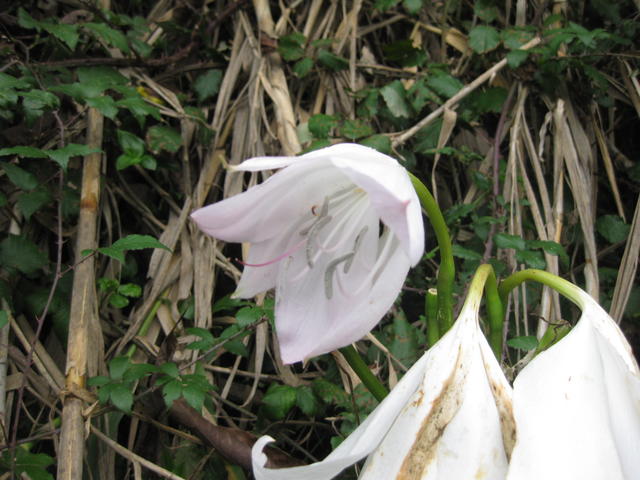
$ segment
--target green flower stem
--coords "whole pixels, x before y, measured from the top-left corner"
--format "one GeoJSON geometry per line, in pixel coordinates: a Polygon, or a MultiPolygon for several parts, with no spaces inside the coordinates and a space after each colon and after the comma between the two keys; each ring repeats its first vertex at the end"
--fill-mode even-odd
{"type": "Polygon", "coordinates": [[[471,282],[465,303],[470,302],[479,302],[484,289],[487,306],[487,312],[489,319],[489,343],[497,358],[500,360],[502,353],[503,320],[504,316],[502,303],[498,292],[496,279],[493,267],[489,264],[483,264],[478,267],[471,282]]]}
{"type": "Polygon", "coordinates": [[[453,323],[453,284],[455,276],[455,268],[452,251],[452,245],[447,226],[441,211],[437,203],[425,185],[416,177],[413,174],[409,173],[412,182],[422,206],[434,230],[439,248],[440,256],[440,263],[437,280],[437,295],[439,334],[443,336],[453,323]]]}
{"type": "Polygon", "coordinates": [[[426,323],[427,330],[426,334],[428,347],[433,346],[440,338],[437,314],[437,290],[433,288],[429,288],[426,294],[425,303],[427,325],[426,323]]]}
{"type": "Polygon", "coordinates": [[[496,276],[493,269],[490,265],[486,265],[489,271],[485,286],[485,297],[487,304],[487,311],[489,322],[489,343],[497,359],[500,361],[502,357],[503,338],[504,330],[504,312],[503,303],[498,292],[496,276]]]}
{"type": "Polygon", "coordinates": [[[389,392],[379,380],[370,370],[359,354],[353,346],[351,345],[339,349],[351,367],[361,380],[365,386],[378,401],[382,401],[387,396],[389,392]]]}
{"type": "MultiPolygon", "coordinates": [[[[150,311],[146,317],[143,323],[138,332],[138,336],[142,336],[146,335],[148,331],[154,320],[158,310],[164,300],[166,293],[161,298],[155,301],[150,311]]],[[[132,344],[127,351],[125,355],[131,359],[135,353],[137,348],[135,344],[132,344]]]]}
{"type": "Polygon", "coordinates": [[[502,302],[505,303],[510,292],[515,288],[525,281],[530,280],[537,281],[554,289],[581,308],[583,308],[583,301],[581,297],[581,289],[570,282],[545,271],[534,269],[526,269],[513,274],[501,281],[498,290],[502,302]]]}

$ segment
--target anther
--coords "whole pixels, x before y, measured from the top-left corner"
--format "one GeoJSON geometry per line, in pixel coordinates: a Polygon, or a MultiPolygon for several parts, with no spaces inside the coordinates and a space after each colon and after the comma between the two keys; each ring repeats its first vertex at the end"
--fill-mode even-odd
{"type": "Polygon", "coordinates": [[[325,288],[325,295],[328,300],[332,299],[333,293],[333,275],[337,267],[343,262],[347,262],[352,260],[355,254],[353,251],[349,253],[341,256],[333,260],[329,263],[325,272],[324,284],[325,288]]]}

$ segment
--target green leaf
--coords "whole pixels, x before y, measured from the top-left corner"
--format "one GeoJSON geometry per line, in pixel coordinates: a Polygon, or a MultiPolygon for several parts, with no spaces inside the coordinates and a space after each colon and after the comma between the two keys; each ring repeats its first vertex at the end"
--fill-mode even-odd
{"type": "Polygon", "coordinates": [[[61,23],[42,22],[41,24],[42,28],[67,45],[71,51],[75,50],[79,37],[76,25],[61,23]]]}
{"type": "Polygon", "coordinates": [[[131,166],[140,164],[142,160],[142,156],[137,156],[126,154],[121,154],[116,160],[116,170],[120,171],[131,166]]]}
{"type": "Polygon", "coordinates": [[[202,102],[214,96],[218,93],[222,77],[222,70],[212,69],[199,76],[194,83],[194,89],[196,92],[199,102],[202,102]]]}
{"type": "Polygon", "coordinates": [[[178,151],[182,144],[182,138],[179,132],[171,128],[163,126],[157,125],[147,129],[146,140],[150,151],[155,154],[159,153],[162,150],[173,153],[178,151]]]}
{"type": "Polygon", "coordinates": [[[389,137],[385,135],[379,134],[361,140],[358,142],[362,145],[370,147],[382,153],[389,154],[391,153],[391,142],[389,137]]]}
{"type": "Polygon", "coordinates": [[[120,285],[117,289],[118,293],[127,297],[136,298],[140,297],[142,293],[142,289],[139,285],[130,283],[120,285]]]}
{"type": "Polygon", "coordinates": [[[125,356],[114,357],[108,364],[110,378],[113,380],[121,380],[125,372],[131,364],[129,357],[125,356]]]}
{"type": "Polygon", "coordinates": [[[0,166],[5,172],[10,181],[19,188],[26,190],[32,190],[38,186],[38,180],[33,174],[13,164],[4,162],[0,162],[0,166]]]}
{"type": "Polygon", "coordinates": [[[109,305],[117,309],[121,309],[124,308],[130,304],[129,300],[124,296],[117,293],[113,293],[113,294],[109,296],[109,305]]]}
{"type": "Polygon", "coordinates": [[[99,84],[81,83],[76,82],[69,84],[63,84],[52,87],[51,90],[68,95],[79,101],[84,101],[90,98],[96,97],[101,94],[104,90],[99,84]]]}
{"type": "Polygon", "coordinates": [[[22,27],[28,29],[40,29],[40,22],[31,17],[24,8],[20,7],[18,9],[18,24],[22,27]]]}
{"type": "Polygon", "coordinates": [[[562,245],[556,242],[552,241],[547,241],[535,240],[527,242],[527,246],[530,248],[540,248],[549,254],[558,256],[561,260],[567,264],[569,263],[569,258],[567,253],[562,245]]]}
{"type": "Polygon", "coordinates": [[[117,135],[118,141],[120,146],[126,155],[133,157],[140,157],[144,154],[145,150],[145,145],[143,140],[137,136],[129,132],[123,130],[117,129],[117,135]]]}
{"type": "Polygon", "coordinates": [[[192,407],[199,412],[201,411],[204,403],[205,397],[206,392],[196,386],[192,385],[189,385],[182,388],[182,395],[188,404],[192,407]]]}
{"type": "Polygon", "coordinates": [[[321,139],[328,138],[331,130],[337,126],[338,122],[337,117],[333,115],[321,114],[316,114],[309,118],[308,126],[310,131],[315,138],[319,138],[321,139]]]}
{"type": "Polygon", "coordinates": [[[380,89],[380,92],[384,100],[392,115],[396,117],[403,117],[408,118],[411,114],[410,108],[406,101],[406,93],[404,87],[400,81],[396,80],[380,89]]]}
{"type": "Polygon", "coordinates": [[[415,14],[422,8],[423,4],[423,0],[403,0],[403,5],[407,12],[411,14],[415,14]]]}
{"type": "Polygon", "coordinates": [[[11,268],[14,268],[25,274],[32,274],[46,265],[48,261],[47,256],[30,240],[26,237],[11,234],[0,242],[0,265],[11,268]]]}
{"type": "Polygon", "coordinates": [[[165,405],[169,408],[172,406],[173,402],[182,396],[182,385],[180,380],[175,379],[168,382],[164,385],[162,389],[165,405]]]}
{"type": "Polygon", "coordinates": [[[127,382],[136,381],[150,374],[155,373],[159,371],[157,366],[146,363],[130,363],[128,369],[124,372],[123,376],[123,380],[127,382]]]}
{"type": "Polygon", "coordinates": [[[474,10],[475,15],[480,19],[486,22],[491,22],[497,18],[499,12],[493,0],[475,0],[473,4],[474,10]]]}
{"type": "Polygon", "coordinates": [[[467,260],[471,260],[478,261],[482,259],[482,255],[478,252],[468,249],[457,244],[452,244],[452,252],[455,257],[460,258],[467,260]]]}
{"type": "Polygon", "coordinates": [[[0,72],[0,90],[11,89],[26,89],[31,87],[31,83],[23,78],[17,78],[5,73],[0,72]]]}
{"type": "Polygon", "coordinates": [[[350,400],[348,394],[343,389],[324,378],[316,378],[312,384],[312,390],[322,401],[324,403],[328,405],[334,405],[339,406],[348,405],[350,400]]]}
{"type": "Polygon", "coordinates": [[[278,40],[278,51],[284,60],[289,61],[295,61],[301,59],[304,55],[304,46],[306,42],[306,38],[303,34],[296,32],[280,37],[278,40]]]}
{"type": "Polygon", "coordinates": [[[88,22],[82,25],[89,31],[109,45],[117,48],[124,53],[129,53],[130,51],[126,36],[121,31],[114,29],[103,23],[88,22]]]}
{"type": "Polygon", "coordinates": [[[542,270],[546,268],[546,262],[541,252],[537,251],[525,250],[516,251],[516,260],[520,263],[526,264],[529,268],[533,268],[542,270]]]}
{"type": "Polygon", "coordinates": [[[245,327],[254,323],[261,319],[264,314],[264,310],[258,307],[247,306],[242,308],[237,312],[236,316],[236,320],[238,327],[245,327]]]}
{"type": "Polygon", "coordinates": [[[502,233],[497,233],[499,234],[494,235],[494,240],[497,247],[505,249],[509,248],[517,250],[525,250],[526,246],[525,240],[520,236],[502,233]]]}
{"type": "Polygon", "coordinates": [[[140,158],[140,162],[142,166],[146,169],[151,170],[155,170],[157,167],[157,163],[154,157],[153,157],[149,155],[144,155],[140,158]]]}
{"type": "Polygon", "coordinates": [[[33,214],[41,208],[51,202],[52,198],[49,190],[42,186],[40,186],[31,191],[22,193],[17,200],[17,205],[22,212],[27,222],[33,214]]]}
{"type": "Polygon", "coordinates": [[[291,409],[296,405],[297,393],[295,388],[288,385],[271,384],[262,400],[266,412],[269,417],[275,420],[280,420],[284,418],[291,409]]]}
{"type": "Polygon", "coordinates": [[[310,387],[305,385],[302,385],[296,388],[296,404],[301,410],[305,414],[311,417],[317,414],[319,410],[319,403],[313,391],[310,387]]]}
{"type": "Polygon", "coordinates": [[[190,335],[194,335],[202,339],[200,340],[189,343],[186,348],[192,350],[208,350],[215,345],[215,341],[214,337],[209,330],[202,328],[194,327],[185,329],[186,333],[190,335]]]}
{"type": "Polygon", "coordinates": [[[630,230],[630,226],[623,221],[618,215],[605,215],[598,218],[596,222],[596,231],[610,243],[617,243],[626,240],[630,230]]]}
{"type": "Polygon", "coordinates": [[[96,376],[88,379],[87,384],[90,386],[94,386],[101,387],[111,382],[111,378],[104,376],[96,376]]]}
{"type": "Polygon", "coordinates": [[[30,91],[22,92],[21,94],[23,98],[23,107],[27,110],[37,110],[52,109],[59,106],[60,102],[57,96],[50,92],[42,90],[35,89],[30,91]]]}
{"type": "Polygon", "coordinates": [[[32,158],[47,158],[47,152],[40,149],[28,146],[15,146],[17,147],[5,148],[0,149],[0,156],[17,155],[21,157],[32,158]]]}
{"type": "Polygon", "coordinates": [[[491,87],[480,91],[476,91],[473,95],[473,105],[479,113],[493,112],[494,113],[500,113],[505,100],[506,100],[508,93],[506,89],[499,87],[491,87]]]}
{"type": "Polygon", "coordinates": [[[293,70],[294,74],[300,78],[304,78],[311,70],[315,64],[311,58],[306,57],[294,63],[293,70]]]}
{"type": "Polygon", "coordinates": [[[101,149],[90,147],[87,145],[70,143],[64,147],[56,150],[46,151],[49,157],[60,165],[62,169],[66,171],[70,157],[83,156],[93,153],[101,152],[101,149]]]}
{"type": "Polygon", "coordinates": [[[427,86],[434,90],[439,95],[449,98],[456,94],[464,85],[456,78],[447,73],[441,72],[434,72],[427,80],[427,86]]]}
{"type": "Polygon", "coordinates": [[[372,135],[374,132],[373,128],[370,125],[363,122],[360,120],[357,119],[353,120],[346,120],[340,128],[341,135],[346,138],[352,140],[372,135]]]}
{"type": "Polygon", "coordinates": [[[519,49],[533,38],[535,34],[533,31],[526,30],[520,29],[509,29],[502,32],[502,40],[506,48],[511,50],[515,50],[519,49]]]}
{"type": "Polygon", "coordinates": [[[534,336],[518,336],[520,337],[515,337],[511,339],[507,340],[507,345],[514,348],[527,351],[535,349],[538,345],[538,339],[534,336]]]}
{"type": "Polygon", "coordinates": [[[95,67],[79,67],[76,72],[80,83],[85,84],[97,85],[102,91],[112,86],[125,85],[130,81],[116,70],[110,67],[102,66],[97,66],[95,67]]]}
{"type": "Polygon", "coordinates": [[[525,50],[516,49],[511,51],[506,55],[507,63],[510,68],[516,68],[520,66],[529,56],[529,52],[525,50]]]}
{"type": "Polygon", "coordinates": [[[404,67],[421,66],[426,60],[427,56],[424,50],[414,47],[411,41],[407,39],[394,42],[387,45],[383,45],[383,52],[387,60],[398,63],[400,66],[404,67]]]}
{"type": "Polygon", "coordinates": [[[116,106],[128,109],[142,126],[144,124],[146,116],[150,116],[159,121],[162,120],[157,106],[147,103],[136,91],[135,95],[128,96],[116,102],[116,106]]]}
{"type": "Polygon", "coordinates": [[[112,404],[117,408],[122,411],[126,413],[130,413],[133,402],[133,393],[128,385],[120,384],[115,384],[110,392],[110,399],[112,404]]]}
{"type": "Polygon", "coordinates": [[[85,99],[87,105],[96,109],[102,114],[106,117],[112,120],[114,119],[118,112],[115,100],[111,96],[105,95],[85,99]]]}
{"type": "Polygon", "coordinates": [[[9,322],[9,318],[7,312],[4,310],[0,310],[0,329],[4,328],[9,322]]]}
{"type": "Polygon", "coordinates": [[[490,26],[480,25],[472,29],[469,34],[469,46],[477,53],[486,53],[496,48],[500,43],[500,35],[496,29],[490,26]]]}
{"type": "Polygon", "coordinates": [[[317,62],[326,68],[335,72],[343,70],[348,68],[349,64],[348,60],[333,53],[327,50],[323,49],[319,49],[317,53],[317,62]]]}
{"type": "Polygon", "coordinates": [[[399,1],[400,0],[375,0],[374,7],[374,8],[383,12],[396,5],[399,1]]]}
{"type": "Polygon", "coordinates": [[[124,263],[124,252],[131,250],[137,250],[149,248],[160,248],[171,251],[168,247],[163,244],[153,237],[146,235],[133,234],[122,238],[113,243],[111,246],[98,248],[98,252],[124,263]]]}
{"type": "Polygon", "coordinates": [[[389,348],[391,352],[403,365],[408,366],[414,363],[418,356],[418,345],[416,329],[408,322],[404,313],[401,311],[393,317],[392,334],[392,339],[389,348]]]}
{"type": "Polygon", "coordinates": [[[180,377],[179,370],[176,364],[172,362],[168,362],[163,364],[159,367],[161,373],[171,378],[172,378],[176,379],[180,377]]]}

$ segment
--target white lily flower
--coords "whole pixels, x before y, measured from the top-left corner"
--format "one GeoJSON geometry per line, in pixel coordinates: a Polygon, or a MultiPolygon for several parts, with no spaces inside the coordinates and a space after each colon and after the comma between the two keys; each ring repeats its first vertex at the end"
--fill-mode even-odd
{"type": "Polygon", "coordinates": [[[576,286],[569,284],[573,299],[583,311],[581,318],[575,327],[559,342],[532,360],[520,373],[514,383],[514,414],[518,428],[508,476],[508,480],[574,480],[630,480],[640,478],[640,373],[630,347],[617,325],[593,298],[576,286]]]}
{"type": "Polygon", "coordinates": [[[250,242],[251,246],[242,276],[234,296],[247,298],[276,287],[275,321],[283,363],[291,363],[334,350],[358,340],[373,328],[392,305],[400,290],[410,267],[420,261],[424,248],[424,229],[419,201],[406,171],[396,160],[373,149],[355,144],[339,144],[296,157],[263,157],[250,159],[234,168],[241,171],[255,171],[282,168],[264,182],[241,194],[195,211],[191,216],[201,229],[211,236],[230,242],[250,242]]]}
{"type": "Polygon", "coordinates": [[[508,459],[514,439],[515,429],[511,413],[511,389],[478,325],[478,311],[482,290],[481,286],[473,286],[458,319],[450,331],[415,363],[392,391],[355,431],[324,460],[308,466],[283,469],[265,469],[266,457],[261,451],[271,438],[262,436],[252,449],[253,471],[257,480],[328,480],[350,465],[370,454],[360,476],[360,480],[378,480],[407,479],[424,480],[467,479],[504,480],[507,471],[508,459]]]}

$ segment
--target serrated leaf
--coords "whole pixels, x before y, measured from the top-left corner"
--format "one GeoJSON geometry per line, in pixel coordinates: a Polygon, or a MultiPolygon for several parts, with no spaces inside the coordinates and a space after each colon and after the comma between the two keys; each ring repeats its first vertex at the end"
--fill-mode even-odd
{"type": "Polygon", "coordinates": [[[333,115],[321,114],[317,114],[310,117],[308,122],[308,126],[310,131],[315,138],[323,139],[328,137],[331,130],[337,126],[338,122],[337,117],[333,115]]]}
{"type": "Polygon", "coordinates": [[[28,222],[31,216],[41,208],[51,202],[52,197],[48,189],[42,186],[30,191],[22,193],[18,198],[17,203],[18,207],[28,222]]]}
{"type": "Polygon", "coordinates": [[[524,250],[516,251],[516,261],[526,264],[529,268],[533,268],[542,270],[546,268],[546,262],[542,253],[538,251],[524,250]]]}
{"type": "Polygon", "coordinates": [[[517,250],[525,250],[526,246],[525,240],[520,236],[502,233],[497,233],[499,234],[494,235],[494,240],[497,247],[505,249],[509,248],[517,250]]]}
{"type": "Polygon", "coordinates": [[[516,68],[520,66],[529,56],[529,52],[525,50],[516,49],[511,51],[506,55],[507,63],[510,68],[516,68]]]}
{"type": "Polygon", "coordinates": [[[158,367],[147,363],[132,363],[127,370],[123,373],[123,380],[127,382],[136,381],[150,374],[158,372],[158,367]]]}
{"type": "Polygon", "coordinates": [[[473,4],[474,12],[480,19],[486,22],[491,22],[497,18],[498,14],[498,9],[495,4],[492,0],[475,0],[473,4]]]}
{"type": "Polygon", "coordinates": [[[75,50],[79,37],[76,25],[61,23],[42,22],[41,27],[45,30],[68,46],[71,51],[75,50]]]}
{"type": "Polygon", "coordinates": [[[150,152],[157,154],[162,150],[173,153],[178,151],[182,144],[182,138],[179,132],[171,128],[163,126],[157,125],[147,129],[146,139],[150,152]]]}
{"type": "Polygon", "coordinates": [[[506,89],[499,87],[491,87],[486,89],[474,92],[472,101],[475,108],[479,113],[493,112],[494,113],[500,113],[503,105],[507,97],[508,93],[506,89]]]}
{"type": "Polygon", "coordinates": [[[25,274],[31,274],[35,272],[46,265],[48,261],[47,256],[30,240],[23,236],[9,234],[8,237],[0,242],[0,265],[10,268],[14,268],[25,274]]]}
{"type": "Polygon", "coordinates": [[[410,108],[406,101],[406,93],[402,83],[398,80],[386,85],[379,90],[389,110],[393,116],[408,118],[411,114],[410,108]]]}
{"type": "Polygon", "coordinates": [[[357,119],[353,120],[346,120],[340,128],[340,132],[342,136],[348,139],[353,140],[364,137],[372,135],[374,132],[373,128],[370,125],[363,122],[360,120],[357,119]]]}
{"type": "Polygon", "coordinates": [[[514,348],[527,351],[535,349],[538,345],[538,339],[534,336],[521,336],[519,337],[515,337],[511,339],[507,340],[507,345],[514,348]]]}
{"type": "Polygon", "coordinates": [[[7,155],[18,155],[19,157],[34,158],[47,158],[47,152],[38,148],[23,146],[19,146],[21,147],[0,148],[0,157],[3,157],[7,155]]]}
{"type": "Polygon", "coordinates": [[[22,27],[28,29],[40,29],[40,22],[31,17],[24,8],[20,7],[18,9],[18,24],[22,27]]]}
{"type": "Polygon", "coordinates": [[[133,393],[128,385],[121,384],[117,384],[113,386],[110,392],[110,400],[113,405],[120,410],[126,413],[130,413],[133,402],[133,393]]]}
{"type": "Polygon", "coordinates": [[[400,0],[376,0],[374,4],[374,8],[383,12],[396,5],[399,1],[400,0]]]}
{"type": "Polygon", "coordinates": [[[222,77],[222,70],[212,69],[198,76],[194,84],[194,89],[197,95],[199,103],[214,96],[218,93],[222,77]]]}
{"type": "Polygon", "coordinates": [[[93,153],[101,152],[101,149],[90,147],[86,145],[70,143],[64,147],[56,150],[50,150],[46,152],[50,158],[59,164],[62,169],[66,171],[70,157],[83,156],[93,153]]]}
{"type": "Polygon", "coordinates": [[[33,174],[13,164],[4,162],[0,162],[0,166],[4,171],[11,182],[16,186],[24,190],[32,190],[38,186],[38,180],[33,174]]]}
{"type": "Polygon", "coordinates": [[[42,90],[35,89],[28,91],[22,92],[21,95],[23,98],[23,107],[27,110],[43,110],[48,108],[51,109],[59,106],[60,102],[57,96],[50,92],[42,90]]]}
{"type": "Polygon", "coordinates": [[[112,359],[109,363],[109,374],[112,380],[122,380],[124,372],[128,369],[131,363],[129,357],[125,356],[120,356],[112,359]]]}
{"type": "Polygon", "coordinates": [[[500,35],[496,29],[490,26],[484,25],[480,25],[472,29],[469,34],[469,45],[475,52],[480,54],[488,52],[496,48],[500,43],[500,35]]]}
{"type": "Polygon", "coordinates": [[[454,257],[461,258],[467,260],[474,260],[478,261],[482,259],[482,255],[478,252],[468,249],[457,244],[452,244],[452,253],[454,257]]]}
{"type": "Polygon", "coordinates": [[[144,154],[145,150],[144,145],[144,141],[137,136],[127,131],[122,130],[118,129],[117,134],[118,142],[124,153],[129,156],[134,157],[140,157],[144,154]]]}
{"type": "Polygon", "coordinates": [[[122,238],[113,243],[111,246],[98,248],[98,252],[120,261],[124,264],[124,252],[130,250],[137,250],[149,248],[161,248],[171,252],[171,250],[155,238],[148,235],[133,234],[122,238]]]}
{"type": "Polygon", "coordinates": [[[407,12],[411,14],[415,14],[422,8],[423,4],[423,0],[404,0],[403,5],[407,12]]]}
{"type": "Polygon", "coordinates": [[[176,400],[182,396],[182,383],[178,380],[171,380],[165,384],[162,388],[163,396],[166,406],[170,408],[175,400],[176,400]]]}
{"type": "Polygon", "coordinates": [[[294,64],[293,69],[294,74],[300,78],[303,78],[310,72],[314,65],[312,58],[305,57],[294,64]]]}
{"type": "Polygon", "coordinates": [[[297,397],[296,389],[288,385],[271,384],[262,400],[262,404],[264,405],[265,411],[269,417],[275,420],[280,420],[284,418],[291,409],[295,406],[297,397]]]}
{"type": "Polygon", "coordinates": [[[392,337],[389,349],[394,356],[403,364],[407,366],[413,364],[417,358],[418,354],[418,346],[416,329],[408,322],[404,313],[401,311],[393,317],[392,332],[392,337]]]}
{"type": "Polygon", "coordinates": [[[87,105],[96,109],[103,115],[108,118],[112,120],[114,119],[118,112],[115,100],[111,96],[105,95],[97,96],[92,98],[88,98],[85,100],[87,105]]]}
{"type": "Polygon", "coordinates": [[[98,84],[80,83],[76,82],[69,84],[62,84],[51,88],[51,90],[68,95],[79,101],[84,101],[89,98],[96,97],[102,93],[104,89],[98,84]]]}
{"type": "Polygon", "coordinates": [[[148,103],[136,92],[135,96],[132,95],[117,101],[115,106],[125,108],[130,111],[141,125],[144,125],[146,116],[151,116],[160,122],[161,117],[157,106],[148,103]]]}
{"type": "Polygon", "coordinates": [[[631,227],[623,221],[618,215],[605,215],[598,218],[596,222],[596,229],[600,235],[606,239],[610,243],[615,243],[623,241],[627,238],[631,227]]]}
{"type": "Polygon", "coordinates": [[[294,33],[280,37],[278,40],[278,51],[284,60],[289,61],[295,61],[301,59],[304,55],[304,45],[306,41],[306,36],[295,31],[294,33]]]}
{"type": "Polygon", "coordinates": [[[310,387],[305,385],[302,385],[296,388],[296,404],[301,410],[305,414],[311,417],[317,414],[319,407],[319,403],[313,391],[310,387]]]}
{"type": "Polygon", "coordinates": [[[506,48],[513,50],[517,50],[523,45],[530,41],[534,36],[534,32],[526,30],[518,29],[509,29],[502,32],[502,40],[506,48]]]}
{"type": "Polygon", "coordinates": [[[358,143],[362,145],[370,147],[382,153],[389,154],[391,153],[391,141],[389,137],[385,135],[379,134],[360,140],[358,143]]]}
{"type": "Polygon", "coordinates": [[[117,48],[124,53],[129,53],[130,51],[126,36],[121,31],[114,29],[103,23],[88,22],[83,24],[85,28],[109,45],[117,48]]]}
{"type": "Polygon", "coordinates": [[[28,81],[23,78],[17,78],[5,73],[0,72],[0,90],[11,89],[26,89],[31,87],[31,85],[28,81]]]}
{"type": "Polygon", "coordinates": [[[209,330],[202,328],[196,327],[186,328],[185,332],[190,335],[194,335],[202,339],[201,340],[192,342],[185,348],[195,350],[207,350],[213,346],[215,342],[215,338],[209,330]]]}
{"type": "Polygon", "coordinates": [[[163,364],[159,367],[161,373],[168,376],[168,377],[175,378],[179,378],[179,370],[176,364],[172,362],[168,362],[163,364]]]}
{"type": "Polygon", "coordinates": [[[335,72],[343,70],[348,68],[349,64],[348,60],[333,53],[327,50],[323,49],[319,49],[317,53],[317,59],[318,63],[325,67],[335,72]]]}
{"type": "Polygon", "coordinates": [[[434,90],[439,95],[449,98],[455,95],[463,86],[463,85],[458,79],[447,73],[441,72],[436,72],[427,78],[427,86],[434,90]]]}
{"type": "Polygon", "coordinates": [[[79,67],[76,72],[80,83],[87,84],[97,85],[103,90],[111,86],[124,85],[130,81],[127,78],[111,67],[101,66],[96,66],[94,67],[79,67]]]}
{"type": "Polygon", "coordinates": [[[527,242],[528,248],[542,248],[546,253],[560,257],[560,259],[568,264],[569,258],[567,253],[562,245],[556,242],[552,241],[546,241],[536,240],[527,242]]]}
{"type": "Polygon", "coordinates": [[[92,377],[87,380],[87,384],[90,386],[95,386],[100,387],[105,385],[111,382],[111,378],[104,376],[94,376],[96,377],[92,377]]]}
{"type": "Polygon", "coordinates": [[[134,165],[139,165],[142,161],[142,156],[137,156],[126,154],[121,154],[116,160],[116,170],[120,171],[134,165]]]}
{"type": "Polygon", "coordinates": [[[192,385],[188,385],[182,389],[182,395],[186,402],[192,407],[199,412],[201,411],[204,403],[205,395],[205,391],[204,391],[197,387],[192,385]]]}
{"type": "Polygon", "coordinates": [[[400,66],[405,67],[421,66],[425,61],[427,57],[426,52],[422,49],[414,47],[411,40],[406,39],[391,43],[387,45],[383,45],[383,51],[386,59],[390,61],[398,63],[400,66]]]}
{"type": "Polygon", "coordinates": [[[248,306],[239,310],[236,315],[236,320],[238,327],[244,327],[252,324],[258,321],[263,315],[263,310],[258,307],[252,307],[248,306]]]}

